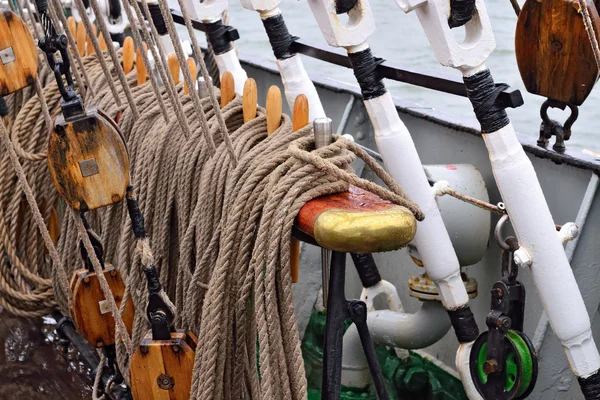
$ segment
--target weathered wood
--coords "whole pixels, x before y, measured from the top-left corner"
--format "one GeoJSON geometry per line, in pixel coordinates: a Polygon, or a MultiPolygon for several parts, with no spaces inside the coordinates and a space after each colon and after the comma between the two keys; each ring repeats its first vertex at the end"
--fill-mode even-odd
{"type": "MultiPolygon", "coordinates": [[[[89,34],[87,37],[87,55],[88,55],[94,54],[94,50],[95,52],[92,42],[92,38],[89,34]]],[[[92,32],[94,37],[96,37],[97,33],[97,29],[95,25],[96,24],[91,24],[92,32]]]]}
{"type": "Polygon", "coordinates": [[[411,212],[404,207],[396,205],[360,188],[351,186],[349,191],[332,195],[320,197],[309,202],[302,207],[296,219],[296,226],[305,233],[313,237],[322,247],[337,251],[361,253],[371,253],[396,250],[405,246],[411,241],[416,233],[416,220],[411,212]]]}
{"type": "MultiPolygon", "coordinates": [[[[293,130],[297,131],[305,127],[309,122],[309,106],[307,97],[303,94],[299,94],[295,99],[293,111],[292,122],[293,130]]],[[[290,265],[291,279],[293,283],[297,283],[299,278],[300,250],[300,241],[292,237],[290,244],[290,265]]]]}
{"type": "MultiPolygon", "coordinates": [[[[196,84],[197,76],[197,69],[196,64],[194,58],[190,57],[187,60],[187,64],[191,75],[194,82],[194,84],[196,84]]],[[[190,91],[186,84],[184,84],[184,95],[188,95],[190,91]]],[[[191,89],[195,91],[195,87],[191,89]]]]}
{"type": "Polygon", "coordinates": [[[190,398],[191,384],[197,338],[190,332],[179,331],[171,333],[171,340],[153,341],[150,331],[146,336],[133,356],[130,365],[130,377],[132,394],[135,399],[171,400],[186,400],[190,398]]]}
{"type": "Polygon", "coordinates": [[[114,122],[104,115],[96,108],[89,108],[84,116],[67,121],[60,114],[56,119],[54,128],[51,133],[48,148],[48,164],[51,177],[56,189],[66,202],[74,209],[78,211],[91,210],[116,203],[123,199],[129,180],[130,171],[129,158],[123,139],[114,122]]]}
{"type": "Polygon", "coordinates": [[[277,86],[273,85],[269,89],[267,93],[266,104],[267,133],[269,135],[273,134],[279,127],[281,123],[282,109],[282,102],[281,91],[277,86]]]}
{"type": "MultiPolygon", "coordinates": [[[[139,48],[136,53],[136,61],[135,63],[137,75],[137,85],[141,85],[145,83],[147,80],[147,72],[146,68],[144,64],[143,57],[141,53],[139,48]]],[[[147,47],[146,43],[142,43],[143,48],[143,52],[147,52],[147,47]]]]}
{"type": "Polygon", "coordinates": [[[0,58],[0,95],[4,96],[24,88],[33,84],[36,77],[38,65],[38,60],[36,46],[29,30],[24,22],[15,14],[10,11],[4,11],[0,16],[0,50],[2,55],[0,58]]]}
{"type": "Polygon", "coordinates": [[[168,68],[175,84],[175,85],[179,84],[180,80],[180,67],[176,54],[173,53],[168,56],[168,68]]]}
{"type": "MultiPolygon", "coordinates": [[[[92,346],[101,347],[115,344],[115,321],[102,291],[99,280],[96,274],[85,269],[80,269],[75,272],[71,282],[73,290],[73,318],[79,332],[92,346]]],[[[106,264],[104,274],[118,307],[120,306],[125,290],[125,285],[119,272],[114,266],[106,264]]],[[[133,326],[134,310],[133,302],[129,298],[123,314],[123,320],[128,331],[130,334],[133,326]]]]}
{"type": "MultiPolygon", "coordinates": [[[[526,88],[529,92],[566,103],[581,105],[590,93],[599,76],[599,72],[579,9],[578,1],[558,0],[527,0],[523,6],[517,22],[515,45],[518,67],[526,88]]],[[[594,2],[587,2],[590,16],[597,36],[600,32],[600,18],[594,2]]]]}
{"type": "Polygon", "coordinates": [[[244,85],[242,102],[244,123],[248,122],[255,118],[257,114],[257,110],[258,94],[256,82],[253,78],[248,78],[244,85]]]}
{"type": "Polygon", "coordinates": [[[232,101],[235,97],[235,87],[234,76],[230,71],[226,71],[221,78],[221,99],[220,104],[222,109],[223,108],[232,101]]]}
{"type": "Polygon", "coordinates": [[[79,53],[82,57],[86,55],[85,53],[87,41],[87,35],[83,21],[79,21],[77,25],[77,38],[76,36],[77,44],[77,49],[79,53]]]}
{"type": "Polygon", "coordinates": [[[123,43],[122,61],[125,74],[127,74],[132,70],[134,65],[135,51],[134,43],[132,38],[128,36],[125,39],[123,43]]]}

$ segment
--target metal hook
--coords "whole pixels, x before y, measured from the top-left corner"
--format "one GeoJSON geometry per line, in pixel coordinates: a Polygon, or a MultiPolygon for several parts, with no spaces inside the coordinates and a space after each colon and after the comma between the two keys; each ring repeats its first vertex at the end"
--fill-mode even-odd
{"type": "Polygon", "coordinates": [[[494,230],[494,235],[497,242],[500,248],[505,251],[511,251],[511,247],[506,243],[506,239],[504,238],[502,233],[504,224],[509,220],[509,218],[508,214],[504,214],[499,220],[494,230]]]}
{"type": "Polygon", "coordinates": [[[548,98],[542,105],[540,109],[540,114],[542,121],[540,128],[540,134],[537,144],[542,147],[546,147],[549,139],[553,136],[556,136],[556,141],[553,147],[554,150],[561,153],[565,151],[566,147],[564,141],[569,140],[571,135],[571,127],[577,119],[579,114],[578,106],[568,103],[559,102],[548,98]],[[556,108],[563,110],[567,107],[569,107],[571,114],[562,126],[558,121],[550,119],[547,113],[549,107],[556,108]]]}

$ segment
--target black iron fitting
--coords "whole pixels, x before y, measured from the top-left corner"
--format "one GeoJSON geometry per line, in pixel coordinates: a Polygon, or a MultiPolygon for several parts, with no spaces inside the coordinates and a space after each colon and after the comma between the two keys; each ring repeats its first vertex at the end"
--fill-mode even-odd
{"type": "Polygon", "coordinates": [[[205,23],[205,30],[209,41],[214,51],[215,55],[223,54],[233,49],[231,43],[240,38],[238,31],[234,27],[223,24],[222,20],[220,19],[211,23],[205,23]]]}
{"type": "Polygon", "coordinates": [[[160,293],[162,288],[155,265],[151,267],[143,269],[147,280],[149,294],[147,310],[148,319],[151,325],[153,340],[170,340],[170,327],[174,317],[172,313],[160,293]]]}
{"type": "MultiPolygon", "coordinates": [[[[83,213],[80,213],[80,216],[83,222],[86,232],[94,250],[96,256],[100,263],[101,268],[104,269],[103,247],[100,238],[91,228],[83,213]]],[[[80,240],[80,250],[81,256],[84,262],[85,268],[90,272],[94,272],[94,268],[86,248],[80,240]]]]}

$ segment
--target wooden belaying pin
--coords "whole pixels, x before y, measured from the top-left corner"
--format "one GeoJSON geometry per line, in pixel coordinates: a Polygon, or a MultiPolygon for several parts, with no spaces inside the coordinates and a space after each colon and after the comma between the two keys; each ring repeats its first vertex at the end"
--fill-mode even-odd
{"type": "MultiPolygon", "coordinates": [[[[295,99],[292,119],[293,131],[297,131],[309,124],[309,106],[307,97],[303,94],[299,94],[295,99]]],[[[290,244],[290,265],[291,279],[293,283],[297,283],[299,278],[300,248],[300,241],[292,237],[290,244]]]]}
{"type": "Polygon", "coordinates": [[[168,56],[168,67],[170,74],[174,81],[175,85],[178,85],[180,81],[180,67],[176,54],[173,53],[168,56]]]}
{"type": "MultiPolygon", "coordinates": [[[[90,35],[88,35],[87,40],[87,55],[90,55],[94,53],[94,48],[92,44],[92,39],[90,35]]],[[[91,24],[92,31],[94,36],[96,36],[97,30],[95,24],[91,24]]]]}
{"type": "Polygon", "coordinates": [[[248,78],[244,84],[243,93],[242,105],[243,109],[243,115],[244,123],[248,122],[255,118],[257,114],[257,107],[258,97],[256,81],[252,78],[248,78]]]}
{"type": "MultiPolygon", "coordinates": [[[[124,73],[127,74],[133,69],[135,53],[134,43],[132,37],[126,37],[123,43],[122,61],[124,73]]],[[[141,58],[141,53],[140,56],[141,58]]]]}
{"type": "Polygon", "coordinates": [[[83,21],[80,21],[77,26],[77,34],[76,38],[77,44],[77,50],[82,57],[85,56],[86,45],[87,35],[83,21]]]}
{"type": "MultiPolygon", "coordinates": [[[[139,48],[136,53],[136,63],[135,63],[137,75],[137,84],[138,86],[144,84],[147,80],[147,72],[141,53],[139,48]]],[[[143,51],[147,52],[147,47],[146,43],[142,43],[143,49],[143,51]]]]}
{"type": "Polygon", "coordinates": [[[232,101],[235,97],[235,86],[234,77],[232,73],[228,71],[229,72],[225,72],[221,78],[221,103],[220,101],[221,108],[223,108],[232,101]]]}
{"type": "Polygon", "coordinates": [[[107,44],[102,33],[101,31],[98,37],[99,46],[102,52],[103,51],[107,51],[108,49],[107,44]]]}
{"type": "MultiPolygon", "coordinates": [[[[190,71],[190,73],[194,81],[195,86],[196,84],[197,78],[197,69],[195,60],[191,57],[190,56],[187,60],[187,64],[190,71]]],[[[188,95],[190,91],[188,87],[184,83],[184,95],[188,95]]],[[[191,90],[195,90],[195,87],[194,88],[191,90]]]]}
{"type": "Polygon", "coordinates": [[[269,88],[267,95],[266,102],[267,135],[272,135],[279,127],[281,123],[282,109],[282,100],[280,88],[274,85],[269,88]]]}
{"type": "Polygon", "coordinates": [[[77,37],[77,23],[74,17],[73,16],[69,16],[67,20],[68,28],[72,36],[75,38],[77,37]]]}

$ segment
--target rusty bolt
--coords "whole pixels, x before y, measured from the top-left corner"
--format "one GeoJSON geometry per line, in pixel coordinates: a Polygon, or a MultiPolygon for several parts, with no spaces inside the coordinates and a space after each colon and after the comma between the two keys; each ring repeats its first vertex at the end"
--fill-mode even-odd
{"type": "Polygon", "coordinates": [[[172,350],[174,353],[178,353],[181,349],[179,345],[174,345],[172,346],[172,350]]]}
{"type": "Polygon", "coordinates": [[[104,347],[104,344],[102,340],[98,340],[96,344],[96,347],[99,348],[104,347]]]}
{"type": "Polygon", "coordinates": [[[504,327],[508,329],[509,329],[511,325],[511,321],[509,317],[503,316],[498,319],[497,324],[498,327],[504,327]]]}
{"type": "Polygon", "coordinates": [[[492,290],[492,292],[493,296],[496,298],[502,298],[504,294],[504,291],[502,287],[498,287],[492,290]]]}
{"type": "Polygon", "coordinates": [[[139,347],[140,351],[144,354],[148,354],[149,350],[148,346],[144,345],[140,345],[139,347]]]}
{"type": "Polygon", "coordinates": [[[110,270],[110,274],[112,277],[116,277],[117,273],[117,272],[116,270],[112,270],[111,272],[110,270]]]}
{"type": "Polygon", "coordinates": [[[168,390],[172,389],[175,383],[173,377],[169,375],[165,374],[161,374],[157,379],[157,383],[160,388],[164,390],[168,390]]]}
{"type": "Polygon", "coordinates": [[[486,361],[483,366],[483,370],[486,375],[489,375],[496,372],[498,367],[496,360],[492,359],[493,360],[486,360],[486,361]]]}
{"type": "Polygon", "coordinates": [[[83,281],[85,284],[89,284],[91,280],[89,276],[85,276],[87,277],[84,277],[83,281]]]}

